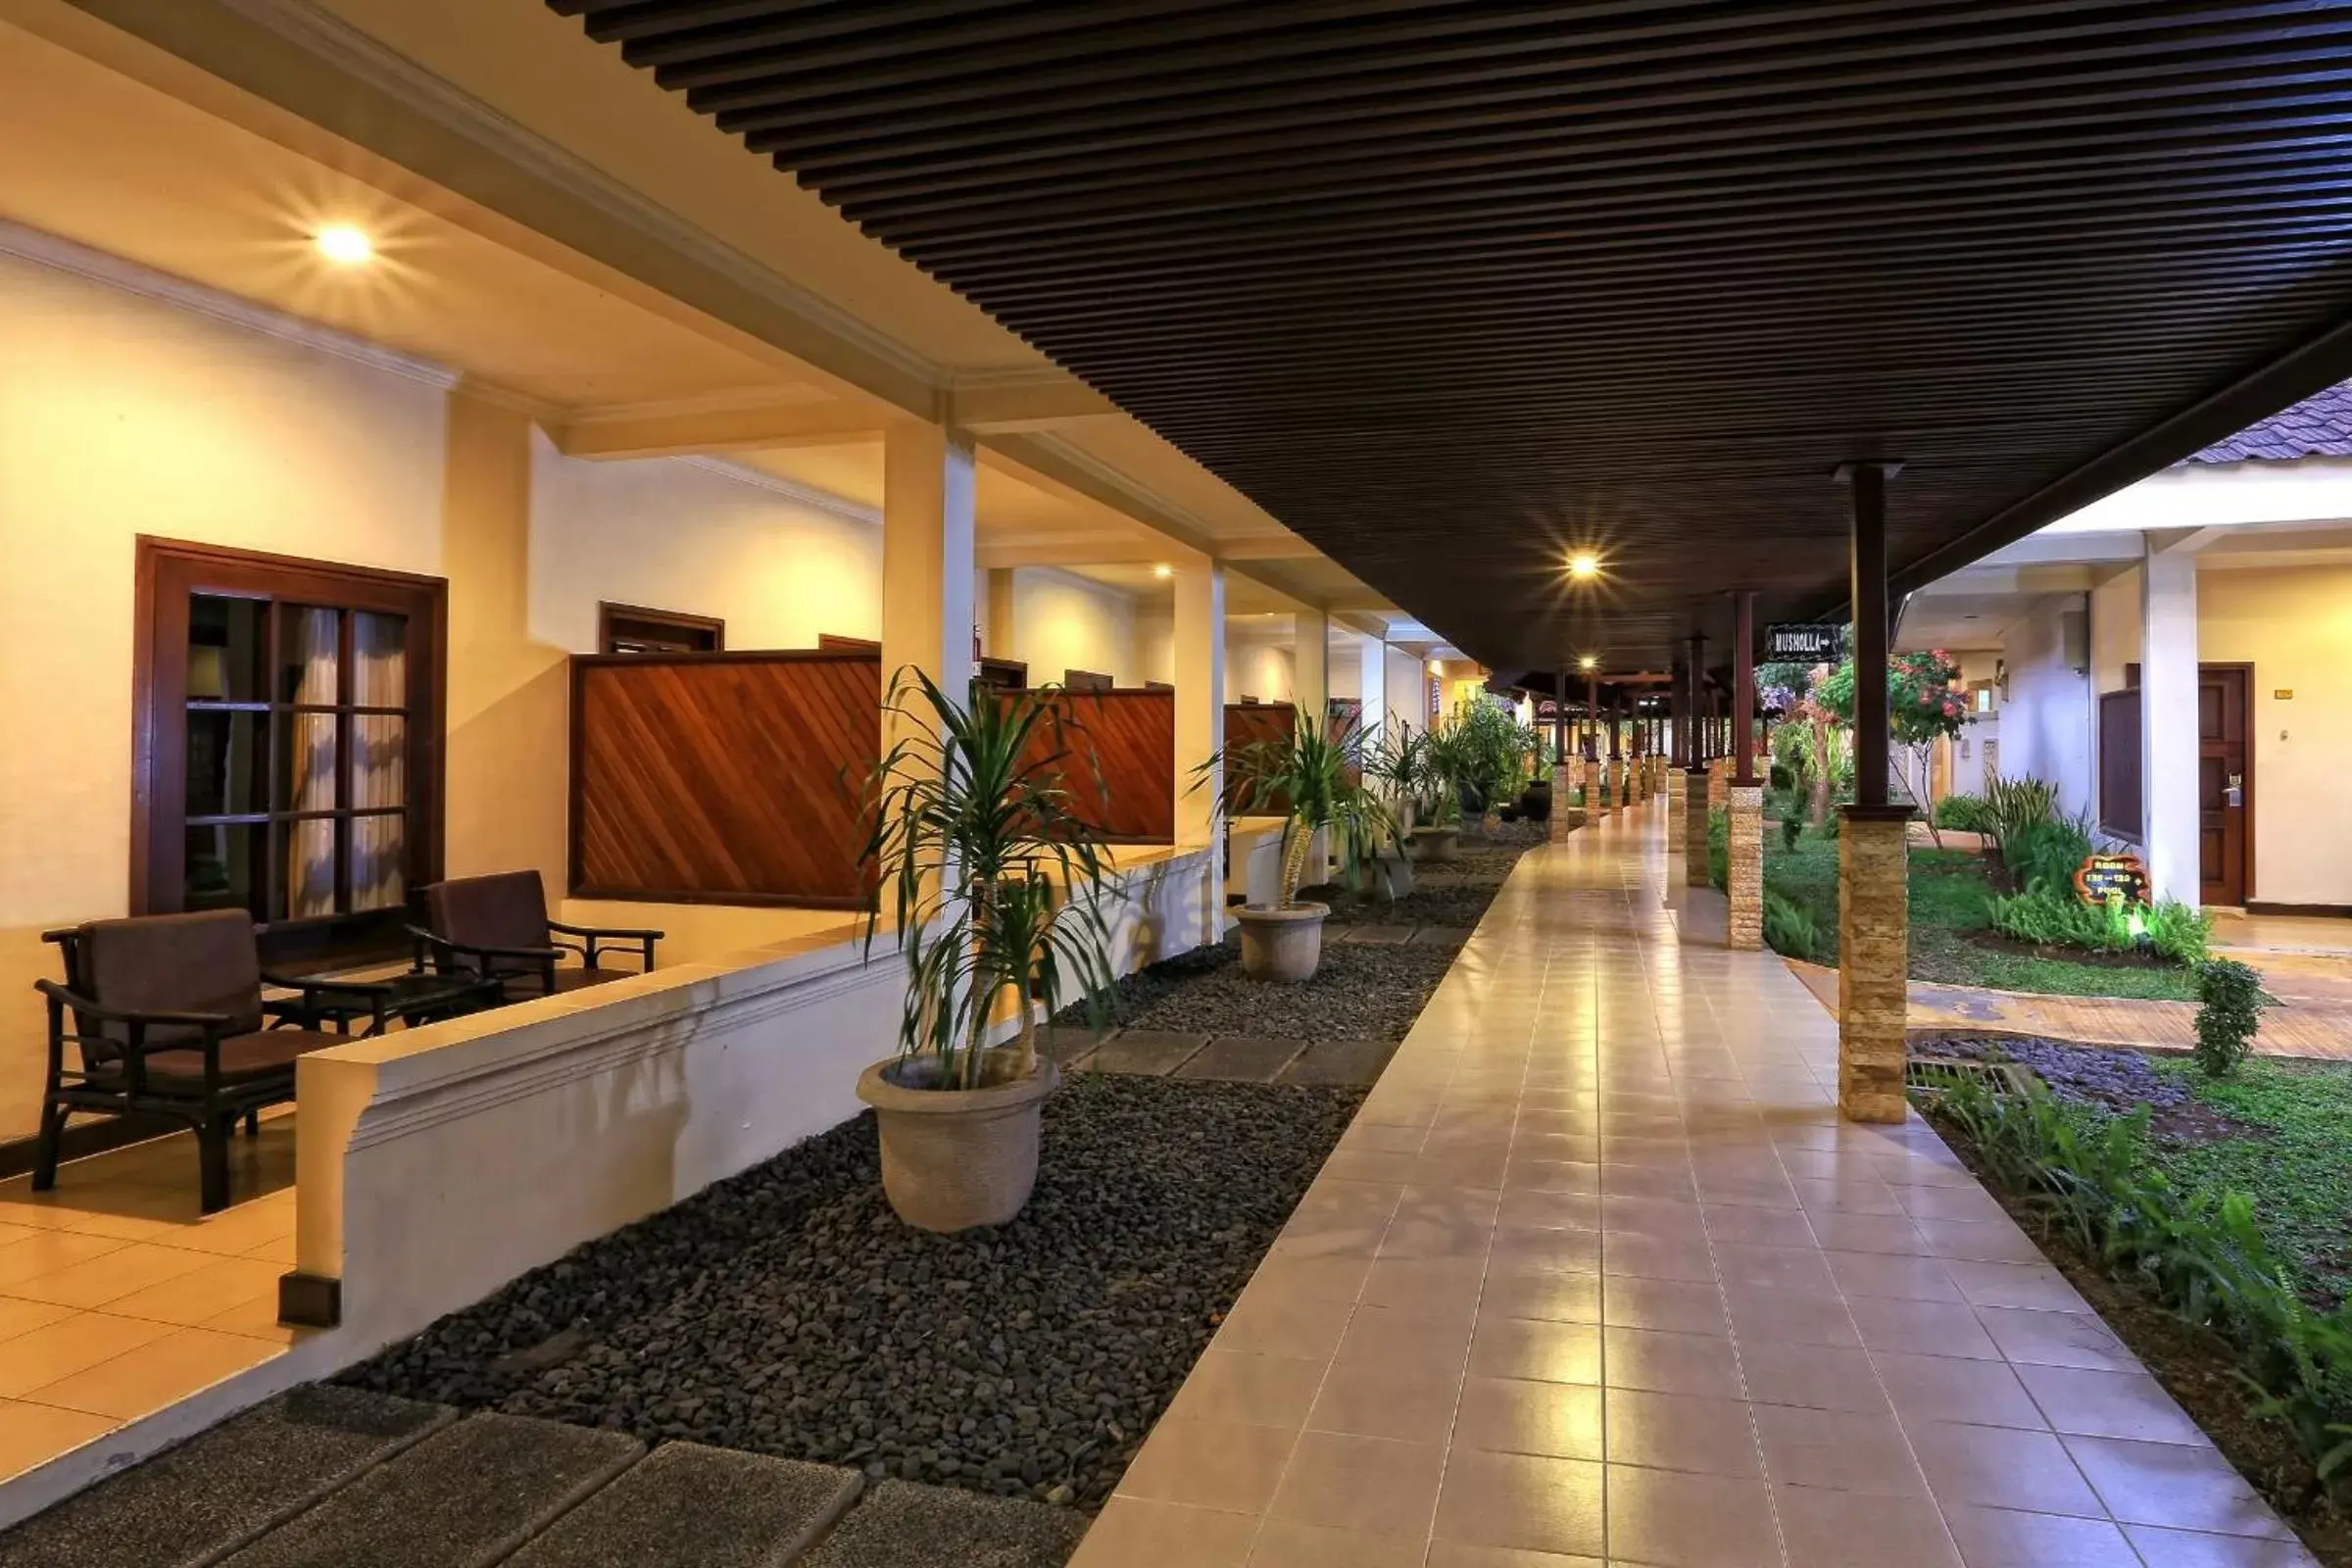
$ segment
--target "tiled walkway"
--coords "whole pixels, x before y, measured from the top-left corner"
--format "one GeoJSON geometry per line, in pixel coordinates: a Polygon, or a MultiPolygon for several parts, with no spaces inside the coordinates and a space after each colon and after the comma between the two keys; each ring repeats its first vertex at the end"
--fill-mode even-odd
{"type": "Polygon", "coordinates": [[[1679,935],[1681,889],[1666,897],[1662,808],[1653,804],[1529,856],[1521,864],[1075,1558],[1081,1568],[2280,1568],[2309,1562],[2280,1525],[1926,1127],[1841,1126],[1834,1107],[1835,1025],[1779,959],[1679,935]]]}

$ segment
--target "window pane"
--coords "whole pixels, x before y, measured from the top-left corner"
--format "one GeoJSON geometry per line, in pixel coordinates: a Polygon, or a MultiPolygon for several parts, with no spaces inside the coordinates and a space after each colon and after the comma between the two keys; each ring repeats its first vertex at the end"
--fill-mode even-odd
{"type": "Polygon", "coordinates": [[[355,714],[352,719],[352,784],[350,805],[357,808],[394,808],[408,806],[406,763],[407,759],[406,718],[385,714],[355,714]]]}
{"type": "Polygon", "coordinates": [[[399,906],[406,900],[406,814],[363,815],[351,819],[351,904],[354,911],[399,906]]]}
{"type": "Polygon", "coordinates": [[[267,618],[271,605],[267,601],[192,595],[190,599],[189,650],[185,696],[191,701],[260,702],[269,700],[262,674],[267,661],[267,618]]]}
{"type": "Polygon", "coordinates": [[[354,660],[352,704],[363,707],[406,707],[407,701],[406,617],[370,612],[356,612],[354,622],[354,660]]]}
{"type": "Polygon", "coordinates": [[[187,830],[182,905],[190,911],[241,906],[261,918],[268,918],[262,895],[266,875],[267,830],[257,823],[191,828],[187,830]]]}
{"type": "Polygon", "coordinates": [[[338,715],[331,712],[280,713],[276,715],[279,753],[274,808],[281,811],[330,810],[342,804],[338,799],[338,715]]]}
{"type": "Polygon", "coordinates": [[[339,675],[341,612],[331,609],[289,605],[280,607],[278,701],[301,704],[331,705],[340,701],[339,675]]]}
{"type": "Polygon", "coordinates": [[[285,919],[307,919],[336,913],[336,852],[338,823],[334,819],[320,818],[282,823],[280,828],[285,849],[285,919]]]}
{"type": "Polygon", "coordinates": [[[192,710],[186,712],[185,811],[189,817],[264,812],[269,808],[267,765],[261,751],[268,733],[268,714],[254,711],[192,710]]]}

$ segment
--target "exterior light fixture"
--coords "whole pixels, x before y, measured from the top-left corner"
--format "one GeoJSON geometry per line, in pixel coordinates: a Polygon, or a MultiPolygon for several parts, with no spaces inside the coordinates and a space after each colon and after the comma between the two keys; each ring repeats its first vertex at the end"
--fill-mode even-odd
{"type": "Polygon", "coordinates": [[[351,267],[365,264],[374,257],[374,246],[367,233],[351,223],[333,223],[321,227],[315,235],[314,242],[318,252],[329,262],[342,267],[351,267]]]}
{"type": "Polygon", "coordinates": [[[1153,565],[1152,570],[1153,577],[1159,579],[1167,579],[1173,576],[1173,567],[1170,564],[1161,563],[1153,565]]]}
{"type": "Polygon", "coordinates": [[[1578,551],[1569,557],[1567,565],[1568,573],[1573,580],[1588,581],[1594,579],[1599,574],[1600,564],[1596,555],[1589,551],[1578,551]]]}
{"type": "Polygon", "coordinates": [[[1443,661],[1432,657],[1427,662],[1428,673],[1434,674],[1442,674],[1444,669],[1443,661]]]}
{"type": "Polygon", "coordinates": [[[1578,659],[1578,668],[1583,671],[1592,671],[1597,668],[1597,660],[1595,656],[1590,655],[1584,655],[1578,659]]]}

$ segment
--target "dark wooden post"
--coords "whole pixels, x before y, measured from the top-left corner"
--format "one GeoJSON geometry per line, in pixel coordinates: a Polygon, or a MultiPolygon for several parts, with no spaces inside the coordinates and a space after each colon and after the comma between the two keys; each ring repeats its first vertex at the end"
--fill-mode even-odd
{"type": "Polygon", "coordinates": [[[1586,749],[1587,760],[1597,760],[1599,757],[1599,731],[1600,715],[1598,675],[1595,671],[1588,673],[1587,696],[1588,731],[1586,749]]]}
{"type": "MultiPolygon", "coordinates": [[[[1554,720],[1554,751],[1555,774],[1559,765],[1565,761],[1567,755],[1566,745],[1568,699],[1568,678],[1564,667],[1554,673],[1553,692],[1555,706],[1554,720]]],[[[1555,788],[1565,789],[1555,777],[1555,788]]]]}
{"type": "Polygon", "coordinates": [[[1737,762],[1733,782],[1740,787],[1753,786],[1759,783],[1754,771],[1754,713],[1756,706],[1754,667],[1753,591],[1743,590],[1736,594],[1732,744],[1737,762]]]}
{"type": "Polygon", "coordinates": [[[1849,541],[1850,589],[1854,613],[1855,713],[1855,805],[1882,808],[1889,803],[1889,713],[1887,685],[1888,632],[1885,515],[1886,467],[1877,463],[1858,463],[1845,468],[1852,491],[1852,514],[1849,541]]]}

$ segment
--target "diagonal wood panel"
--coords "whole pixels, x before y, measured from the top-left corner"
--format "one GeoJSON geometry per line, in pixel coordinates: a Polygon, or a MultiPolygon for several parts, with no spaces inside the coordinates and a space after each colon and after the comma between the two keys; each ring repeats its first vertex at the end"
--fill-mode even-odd
{"type": "Polygon", "coordinates": [[[1054,766],[1076,813],[1105,842],[1166,844],[1174,842],[1174,693],[1154,690],[1114,690],[1094,692],[1054,691],[1049,701],[1059,722],[1042,724],[1032,737],[1027,761],[1040,765],[1059,756],[1054,766]]]}
{"type": "Polygon", "coordinates": [[[867,654],[773,653],[584,657],[572,661],[571,890],[575,896],[640,900],[853,906],[862,903],[868,886],[856,861],[863,837],[861,800],[879,750],[880,664],[867,654]]]}

